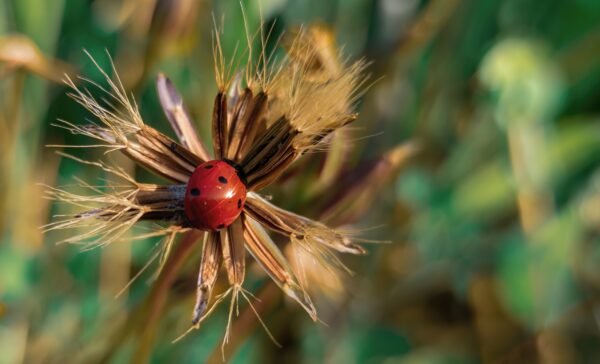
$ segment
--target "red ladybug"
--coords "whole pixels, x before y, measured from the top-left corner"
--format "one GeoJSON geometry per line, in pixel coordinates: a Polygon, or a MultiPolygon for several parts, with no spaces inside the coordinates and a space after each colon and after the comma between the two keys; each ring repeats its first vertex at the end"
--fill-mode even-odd
{"type": "Polygon", "coordinates": [[[236,169],[225,161],[214,160],[202,164],[197,167],[188,181],[184,202],[185,213],[193,227],[204,230],[218,230],[227,227],[237,219],[241,212],[245,203],[247,190],[236,169]]]}

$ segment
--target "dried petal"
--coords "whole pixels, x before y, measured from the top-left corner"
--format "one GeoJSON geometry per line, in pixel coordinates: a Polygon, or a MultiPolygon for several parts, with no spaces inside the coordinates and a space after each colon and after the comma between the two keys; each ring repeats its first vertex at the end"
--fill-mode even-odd
{"type": "Polygon", "coordinates": [[[249,88],[245,88],[244,90],[234,95],[236,101],[229,100],[228,109],[228,114],[229,148],[226,154],[226,158],[235,161],[235,155],[240,142],[238,125],[243,121],[239,119],[243,115],[248,113],[248,109],[252,109],[254,101],[252,92],[249,88]]]}
{"type": "Polygon", "coordinates": [[[224,264],[227,271],[228,277],[230,284],[239,286],[243,283],[245,272],[245,251],[244,247],[245,243],[244,237],[243,214],[226,229],[221,230],[220,233],[222,247],[224,264]]]}
{"type": "Polygon", "coordinates": [[[240,164],[247,179],[249,189],[256,189],[256,184],[267,177],[275,178],[281,175],[289,164],[295,159],[297,155],[292,146],[293,139],[296,133],[287,119],[283,117],[268,128],[268,129],[258,141],[253,146],[240,164]]]}
{"type": "Polygon", "coordinates": [[[197,325],[207,311],[208,306],[214,286],[216,282],[222,261],[222,257],[220,237],[218,232],[208,232],[205,236],[197,285],[196,301],[193,313],[192,324],[197,325]]]}
{"type": "Polygon", "coordinates": [[[202,159],[163,134],[152,128],[145,126],[136,134],[138,142],[146,147],[157,155],[159,155],[161,160],[167,160],[175,164],[179,167],[189,172],[189,174],[193,173],[196,166],[202,163],[202,159]]]}
{"type": "Polygon", "coordinates": [[[273,230],[292,238],[296,241],[301,241],[307,244],[319,244],[345,253],[362,254],[366,252],[362,247],[352,242],[351,239],[319,222],[315,221],[280,208],[270,203],[255,193],[249,193],[246,200],[245,211],[256,220],[273,230]]]}
{"type": "Polygon", "coordinates": [[[152,154],[145,148],[133,143],[129,143],[128,147],[124,148],[122,151],[135,162],[152,172],[169,180],[179,183],[186,183],[191,173],[183,171],[176,166],[167,162],[152,154]]]}
{"type": "MultiPolygon", "coordinates": [[[[322,46],[316,43],[313,32],[299,30],[295,35],[294,41],[288,42],[288,53],[292,61],[281,70],[276,81],[272,87],[273,99],[271,107],[287,117],[294,129],[298,131],[293,144],[295,149],[300,151],[313,149],[326,135],[343,126],[353,120],[351,111],[352,105],[360,94],[359,90],[365,80],[361,75],[365,67],[365,62],[359,61],[347,67],[343,64],[324,66],[325,61],[322,46]]],[[[340,60],[341,56],[337,53],[334,57],[326,56],[335,60],[340,60]]]]}
{"type": "Polygon", "coordinates": [[[317,319],[316,311],[312,302],[306,292],[299,284],[285,258],[279,249],[271,239],[265,230],[255,221],[251,218],[246,218],[244,224],[244,235],[246,239],[246,247],[251,254],[269,275],[278,286],[289,296],[298,302],[309,314],[313,320],[317,319]]]}
{"type": "Polygon", "coordinates": [[[164,112],[171,125],[182,145],[198,156],[203,162],[211,159],[210,154],[198,136],[191,118],[183,103],[182,98],[170,80],[162,73],[158,75],[156,83],[157,92],[164,112]]]}
{"type": "Polygon", "coordinates": [[[174,224],[183,225],[186,220],[184,212],[184,200],[186,185],[171,185],[165,186],[149,184],[141,185],[134,197],[135,202],[147,210],[141,219],[144,220],[153,220],[168,221],[174,224]]]}
{"type": "Polygon", "coordinates": [[[263,92],[259,92],[255,97],[250,89],[246,89],[236,105],[232,114],[230,134],[230,144],[227,158],[232,160],[238,162],[245,156],[256,137],[258,131],[260,127],[264,122],[262,114],[265,112],[267,104],[267,95],[263,92]]]}
{"type": "Polygon", "coordinates": [[[66,129],[75,134],[82,134],[100,141],[104,143],[95,147],[105,147],[111,150],[121,150],[133,160],[153,172],[175,182],[182,183],[186,182],[196,166],[202,162],[202,158],[187,149],[156,130],[144,124],[137,107],[127,96],[119,79],[112,81],[106,72],[98,67],[104,76],[110,87],[107,91],[96,84],[99,89],[108,95],[115,105],[104,99],[102,103],[93,97],[87,90],[78,88],[71,79],[67,79],[67,83],[73,90],[71,97],[95,115],[103,125],[95,125],[81,126],[61,120],[58,126],[66,129]]]}
{"type": "Polygon", "coordinates": [[[212,138],[214,154],[216,159],[222,159],[225,155],[228,148],[228,137],[227,114],[227,96],[221,92],[215,97],[212,120],[212,138]]]}
{"type": "Polygon", "coordinates": [[[179,183],[186,183],[193,171],[191,165],[200,159],[159,132],[145,125],[125,134],[112,128],[102,127],[96,125],[80,126],[59,119],[59,123],[54,125],[70,131],[71,133],[84,135],[98,140],[104,143],[94,147],[103,147],[112,150],[120,150],[134,161],[152,172],[169,180],[179,183]]]}
{"type": "Polygon", "coordinates": [[[48,187],[46,191],[46,197],[82,208],[84,212],[73,215],[65,215],[63,219],[51,223],[45,226],[46,230],[86,228],[85,232],[66,239],[62,242],[79,243],[89,240],[88,247],[103,246],[117,240],[136,223],[143,219],[161,220],[168,223],[170,227],[164,228],[160,227],[155,231],[145,235],[159,236],[171,234],[174,230],[181,231],[186,220],[183,212],[182,195],[185,190],[182,186],[161,186],[145,184],[137,184],[123,171],[98,162],[87,162],[73,157],[67,156],[80,162],[101,168],[105,171],[126,181],[130,184],[103,190],[80,181],[80,187],[91,193],[81,195],[65,191],[58,188],[48,187]]]}
{"type": "Polygon", "coordinates": [[[351,288],[346,280],[347,276],[346,272],[338,266],[326,265],[324,266],[320,261],[315,258],[313,254],[297,244],[288,244],[285,248],[285,254],[288,258],[292,267],[301,281],[302,285],[306,287],[308,292],[312,295],[313,294],[325,295],[331,302],[339,302],[351,288]]]}
{"type": "Polygon", "coordinates": [[[312,25],[307,28],[296,27],[285,33],[283,40],[283,44],[288,51],[288,55],[298,63],[306,65],[307,75],[310,77],[327,79],[339,75],[343,67],[338,49],[332,29],[323,25],[312,25]],[[310,49],[309,53],[301,50],[310,49]]]}

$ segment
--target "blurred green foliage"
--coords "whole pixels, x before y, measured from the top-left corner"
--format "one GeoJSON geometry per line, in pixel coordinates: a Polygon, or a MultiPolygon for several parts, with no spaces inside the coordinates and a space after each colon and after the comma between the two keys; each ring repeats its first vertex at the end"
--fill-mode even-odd
{"type": "MultiPolygon", "coordinates": [[[[345,158],[344,170],[355,171],[409,139],[419,144],[419,152],[400,173],[385,174],[384,187],[374,188],[375,203],[360,210],[358,221],[351,221],[364,238],[392,242],[370,246],[368,257],[343,257],[356,274],[343,280],[347,293],[315,299],[324,324],[312,323],[299,307],[271,292],[259,271],[251,268],[246,288],[263,293],[269,308],[262,316],[282,347],[275,346],[254,320],[249,330],[234,326],[239,341],[226,352],[233,362],[373,363],[598,362],[600,355],[600,4],[595,0],[363,0],[335,1],[265,0],[244,2],[248,30],[256,30],[262,17],[274,40],[288,27],[318,23],[332,27],[348,59],[367,58],[374,82],[358,105],[361,117],[349,133],[353,148],[345,158]]],[[[67,90],[58,82],[64,73],[77,73],[101,83],[101,76],[83,52],[84,48],[108,71],[110,54],[127,90],[135,96],[147,123],[172,136],[153,91],[154,76],[161,70],[179,87],[205,141],[210,137],[208,121],[216,88],[212,63],[213,22],[224,25],[223,43],[227,55],[247,39],[239,1],[135,0],[0,0],[0,277],[0,363],[109,362],[143,361],[192,363],[221,360],[220,344],[226,323],[225,307],[182,341],[171,343],[188,325],[199,255],[198,247],[169,292],[166,308],[156,319],[145,315],[152,284],[152,267],[118,298],[113,298],[152,256],[157,240],[137,241],[84,252],[78,246],[54,245],[65,233],[43,234],[39,228],[53,215],[71,211],[44,200],[41,184],[72,185],[75,177],[104,185],[103,175],[88,166],[61,158],[45,144],[85,144],[90,142],[50,125],[58,118],[82,124],[90,116],[66,95],[67,90]],[[158,329],[155,340],[139,340],[154,319],[158,329]]],[[[318,177],[308,172],[270,191],[282,205],[317,219],[325,208],[310,195],[318,177]]],[[[116,155],[115,160],[142,181],[161,181],[116,155]]],[[[90,160],[101,158],[103,152],[87,148],[72,153],[90,160]]]]}

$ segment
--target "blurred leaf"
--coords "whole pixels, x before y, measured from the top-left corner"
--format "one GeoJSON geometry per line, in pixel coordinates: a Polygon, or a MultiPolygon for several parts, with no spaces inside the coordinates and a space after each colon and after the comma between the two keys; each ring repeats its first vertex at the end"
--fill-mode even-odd
{"type": "Polygon", "coordinates": [[[514,239],[512,241],[508,241],[502,248],[498,263],[499,267],[498,271],[499,277],[502,281],[502,289],[503,296],[511,312],[523,320],[527,320],[530,325],[535,313],[535,300],[532,293],[536,284],[530,278],[529,267],[531,263],[527,247],[522,240],[514,239]]]}
{"type": "Polygon", "coordinates": [[[596,119],[590,119],[586,117],[581,117],[566,121],[564,126],[560,127],[548,142],[548,147],[547,156],[539,161],[542,173],[545,179],[555,184],[575,175],[591,163],[599,160],[598,153],[600,150],[600,121],[596,119]]]}
{"type": "Polygon", "coordinates": [[[497,119],[501,126],[506,127],[511,123],[528,122],[543,122],[553,117],[560,108],[563,91],[563,80],[559,69],[546,48],[541,43],[525,39],[516,38],[500,41],[490,50],[483,60],[480,70],[480,77],[485,86],[498,94],[496,113],[497,119]]]}
{"type": "Polygon", "coordinates": [[[514,206],[515,193],[510,171],[505,162],[495,160],[488,163],[464,178],[456,189],[453,194],[453,204],[458,214],[481,220],[487,217],[500,215],[506,212],[510,208],[514,206]]]}

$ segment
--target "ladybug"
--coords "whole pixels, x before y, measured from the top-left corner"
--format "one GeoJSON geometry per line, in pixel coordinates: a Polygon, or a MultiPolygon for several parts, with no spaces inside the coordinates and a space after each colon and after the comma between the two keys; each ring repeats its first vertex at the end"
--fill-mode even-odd
{"type": "Polygon", "coordinates": [[[245,203],[247,191],[245,183],[241,179],[237,169],[225,161],[219,160],[214,160],[200,164],[195,170],[188,181],[184,201],[184,210],[186,216],[193,227],[203,230],[220,230],[232,224],[239,216],[245,203]]]}

